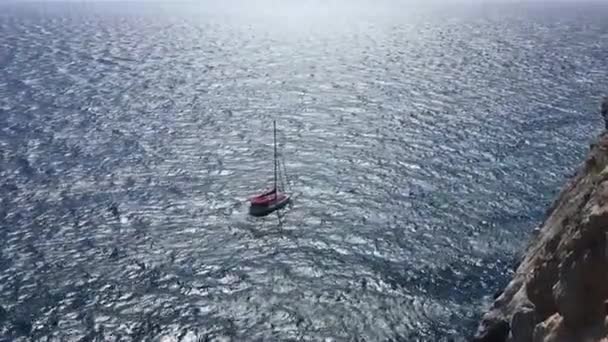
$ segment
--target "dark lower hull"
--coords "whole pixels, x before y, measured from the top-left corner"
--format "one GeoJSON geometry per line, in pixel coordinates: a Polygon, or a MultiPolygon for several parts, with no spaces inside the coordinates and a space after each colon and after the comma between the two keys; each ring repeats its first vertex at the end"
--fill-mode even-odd
{"type": "Polygon", "coordinates": [[[287,196],[281,200],[276,202],[269,205],[251,205],[249,209],[249,215],[256,217],[261,217],[266,216],[277,210],[284,208],[290,201],[290,197],[287,196]]]}

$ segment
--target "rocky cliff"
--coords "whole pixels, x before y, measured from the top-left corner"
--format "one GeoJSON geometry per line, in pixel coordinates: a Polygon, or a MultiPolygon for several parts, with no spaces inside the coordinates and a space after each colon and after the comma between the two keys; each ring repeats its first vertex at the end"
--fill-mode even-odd
{"type": "MultiPolygon", "coordinates": [[[[529,245],[526,252],[511,281],[484,316],[474,339],[477,342],[539,342],[568,341],[577,342],[608,341],[607,301],[608,297],[608,132],[604,132],[591,146],[588,156],[575,175],[562,190],[548,211],[546,219],[529,245]]],[[[608,107],[606,100],[601,111],[608,107]]]]}

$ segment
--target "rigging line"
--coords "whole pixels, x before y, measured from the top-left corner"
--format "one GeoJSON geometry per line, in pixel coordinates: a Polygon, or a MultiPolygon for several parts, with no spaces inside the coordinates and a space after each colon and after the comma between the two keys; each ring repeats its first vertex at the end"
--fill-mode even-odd
{"type": "Polygon", "coordinates": [[[285,189],[284,177],[282,168],[281,167],[281,159],[278,158],[277,160],[278,172],[278,182],[280,182],[281,189],[284,191],[285,189]]]}
{"type": "MultiPolygon", "coordinates": [[[[279,175],[279,179],[283,190],[287,190],[288,189],[291,193],[292,192],[291,185],[288,176],[285,163],[285,159],[283,155],[283,151],[282,150],[278,152],[277,153],[277,159],[279,175]],[[287,189],[285,185],[285,183],[287,183],[287,189]]],[[[284,143],[280,145],[284,147],[284,143]]]]}
{"type": "Polygon", "coordinates": [[[278,165],[276,136],[276,120],[273,120],[273,134],[274,154],[274,180],[275,200],[277,195],[276,189],[277,191],[277,169],[278,165]]]}
{"type": "Polygon", "coordinates": [[[283,170],[285,178],[285,180],[287,184],[287,186],[290,192],[293,192],[292,187],[292,185],[289,177],[287,173],[286,167],[284,159],[281,159],[281,162],[283,166],[283,170]]]}

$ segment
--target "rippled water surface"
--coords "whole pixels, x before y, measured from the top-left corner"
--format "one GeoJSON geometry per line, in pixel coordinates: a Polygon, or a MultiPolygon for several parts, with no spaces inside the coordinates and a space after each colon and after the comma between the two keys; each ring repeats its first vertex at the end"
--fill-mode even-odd
{"type": "Polygon", "coordinates": [[[0,5],[0,340],[206,341],[432,341],[463,340],[472,332],[481,307],[508,278],[513,260],[560,185],[581,159],[590,139],[602,127],[596,106],[608,83],[608,5],[487,5],[425,9],[389,1],[369,3],[362,0],[352,3],[271,2],[185,5],[57,4],[0,5]],[[279,222],[276,216],[256,220],[247,216],[246,197],[270,184],[272,176],[272,119],[278,119],[280,145],[296,200],[279,222]]]}

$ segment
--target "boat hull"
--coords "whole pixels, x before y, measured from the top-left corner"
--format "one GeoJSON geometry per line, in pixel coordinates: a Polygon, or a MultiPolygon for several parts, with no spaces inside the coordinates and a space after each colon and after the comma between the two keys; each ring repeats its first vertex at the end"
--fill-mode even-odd
{"type": "Polygon", "coordinates": [[[268,204],[269,205],[263,205],[251,204],[249,210],[249,215],[256,217],[261,217],[266,216],[277,210],[284,208],[290,201],[290,196],[285,196],[276,201],[268,204]]]}

